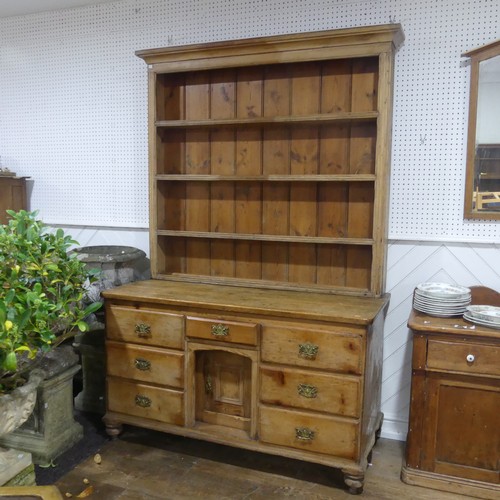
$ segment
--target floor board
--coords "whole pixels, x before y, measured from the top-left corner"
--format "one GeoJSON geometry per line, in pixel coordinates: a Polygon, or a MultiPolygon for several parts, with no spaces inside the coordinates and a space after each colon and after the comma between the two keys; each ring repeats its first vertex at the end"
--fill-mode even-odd
{"type": "MultiPolygon", "coordinates": [[[[231,499],[297,499],[302,500],[354,499],[344,489],[341,473],[331,468],[247,451],[137,428],[129,427],[118,439],[106,443],[99,452],[103,461],[98,465],[91,456],[55,483],[63,494],[68,493],[75,497],[87,488],[92,487],[88,497],[93,500],[124,500],[231,499]]],[[[468,497],[403,484],[399,479],[404,443],[390,440],[380,439],[373,451],[373,464],[367,471],[364,492],[359,498],[365,500],[402,499],[415,500],[455,500],[468,497]]]]}

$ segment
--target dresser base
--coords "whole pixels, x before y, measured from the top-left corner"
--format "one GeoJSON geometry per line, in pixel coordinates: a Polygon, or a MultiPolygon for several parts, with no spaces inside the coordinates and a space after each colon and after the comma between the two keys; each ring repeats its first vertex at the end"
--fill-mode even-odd
{"type": "Polygon", "coordinates": [[[494,500],[500,498],[500,485],[446,475],[423,471],[403,466],[401,473],[401,480],[408,484],[449,492],[470,496],[483,499],[489,499],[494,500]]]}
{"type": "Polygon", "coordinates": [[[113,438],[117,438],[123,430],[123,424],[133,425],[135,426],[206,441],[218,444],[227,445],[257,452],[270,454],[319,464],[340,469],[348,492],[352,494],[359,494],[363,492],[365,472],[371,456],[373,448],[379,438],[383,419],[383,413],[379,413],[377,429],[370,439],[369,452],[362,462],[364,466],[349,460],[327,455],[322,455],[315,453],[307,454],[302,451],[267,444],[263,444],[249,438],[244,438],[243,433],[229,432],[227,428],[223,428],[223,432],[219,432],[218,426],[196,425],[192,428],[182,427],[142,418],[108,411],[103,418],[108,435],[113,438]]]}

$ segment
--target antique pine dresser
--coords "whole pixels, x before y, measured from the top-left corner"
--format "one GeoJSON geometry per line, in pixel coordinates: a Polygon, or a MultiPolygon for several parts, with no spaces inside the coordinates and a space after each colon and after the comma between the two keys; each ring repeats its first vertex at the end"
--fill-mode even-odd
{"type": "Polygon", "coordinates": [[[124,423],[340,468],[350,492],[361,493],[367,461],[382,423],[380,408],[383,324],[388,298],[384,292],[393,67],[394,51],[404,38],[399,25],[389,25],[146,50],[136,54],[147,62],[149,71],[150,244],[153,279],[106,290],[107,360],[107,411],[104,418],[110,435],[117,435],[124,423]]]}

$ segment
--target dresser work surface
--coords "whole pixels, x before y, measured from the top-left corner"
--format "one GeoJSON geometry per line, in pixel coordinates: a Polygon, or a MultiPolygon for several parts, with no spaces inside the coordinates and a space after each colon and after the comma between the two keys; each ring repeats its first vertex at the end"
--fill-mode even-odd
{"type": "Polygon", "coordinates": [[[326,294],[150,280],[134,283],[106,291],[107,359],[107,411],[105,419],[109,435],[118,435],[122,424],[130,424],[272,454],[328,465],[342,470],[348,490],[358,494],[362,489],[367,462],[382,423],[380,408],[380,383],[382,368],[382,327],[388,298],[366,298],[326,294]]]}

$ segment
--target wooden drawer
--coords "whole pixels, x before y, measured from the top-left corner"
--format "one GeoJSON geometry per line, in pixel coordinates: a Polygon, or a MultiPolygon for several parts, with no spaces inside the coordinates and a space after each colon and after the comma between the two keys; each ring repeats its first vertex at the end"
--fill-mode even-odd
{"type": "Polygon", "coordinates": [[[107,402],[108,410],[115,412],[146,418],[177,425],[184,425],[183,408],[184,396],[182,392],[158,387],[153,387],[148,385],[126,380],[108,377],[107,382],[107,402]]]}
{"type": "Polygon", "coordinates": [[[183,349],[183,331],[184,319],[182,315],[167,313],[156,311],[111,305],[106,309],[106,322],[107,338],[111,340],[117,340],[155,346],[183,349]]]}
{"type": "Polygon", "coordinates": [[[139,347],[134,345],[108,341],[106,345],[107,363],[107,371],[108,375],[131,379],[174,387],[183,388],[184,382],[184,353],[149,347],[139,347]]]}
{"type": "Polygon", "coordinates": [[[475,375],[483,375],[500,376],[500,345],[479,345],[471,343],[451,342],[430,339],[428,343],[427,364],[427,368],[441,370],[463,372],[475,375]]]}
{"type": "Polygon", "coordinates": [[[325,374],[295,369],[281,369],[269,367],[262,367],[260,371],[261,377],[260,383],[261,391],[260,398],[263,403],[279,406],[287,406],[353,417],[358,417],[360,412],[360,380],[354,377],[325,374]]]}
{"type": "Polygon", "coordinates": [[[361,336],[331,331],[323,331],[304,328],[268,326],[263,326],[261,355],[263,360],[269,362],[300,366],[354,374],[361,374],[363,357],[362,340],[361,336]]]}
{"type": "Polygon", "coordinates": [[[357,459],[358,450],[358,426],[356,422],[324,415],[320,415],[299,411],[294,411],[261,406],[260,411],[259,435],[262,442],[294,448],[307,451],[327,454],[348,459],[357,459]]]}
{"type": "Polygon", "coordinates": [[[186,336],[201,339],[207,339],[226,342],[253,345],[257,345],[259,325],[252,323],[236,322],[206,318],[186,317],[186,336]]]}

